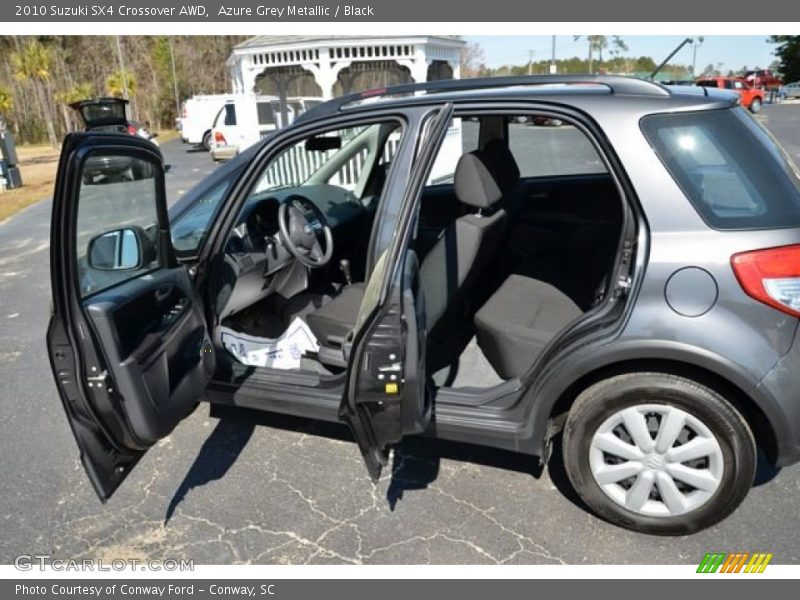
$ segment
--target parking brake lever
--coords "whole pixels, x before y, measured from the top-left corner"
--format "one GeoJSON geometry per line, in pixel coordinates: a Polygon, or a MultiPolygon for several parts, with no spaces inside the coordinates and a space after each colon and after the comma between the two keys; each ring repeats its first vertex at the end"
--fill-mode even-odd
{"type": "Polygon", "coordinates": [[[352,284],[352,280],[350,266],[350,262],[347,258],[340,259],[339,265],[340,269],[343,274],[345,278],[346,284],[348,286],[352,284]]]}

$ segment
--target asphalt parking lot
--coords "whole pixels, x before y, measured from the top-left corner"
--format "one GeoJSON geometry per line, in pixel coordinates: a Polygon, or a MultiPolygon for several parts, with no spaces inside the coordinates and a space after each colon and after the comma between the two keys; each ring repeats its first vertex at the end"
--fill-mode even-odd
{"type": "MultiPolygon", "coordinates": [[[[412,438],[395,451],[392,466],[376,486],[369,481],[357,450],[345,428],[275,415],[230,414],[223,420],[211,417],[205,404],[147,454],[108,504],[100,504],[85,476],[54,387],[45,350],[44,334],[49,310],[49,201],[39,202],[0,226],[0,420],[0,563],[10,563],[16,555],[42,553],[61,558],[188,558],[198,563],[441,563],[698,563],[706,551],[762,551],[774,553],[776,563],[800,563],[800,541],[795,524],[800,503],[800,466],[776,472],[762,463],[754,489],[738,512],[713,528],[686,538],[661,538],[636,534],[611,526],[587,513],[570,491],[558,459],[541,473],[530,457],[465,445],[412,438]]],[[[174,199],[214,167],[207,154],[170,141],[162,147],[169,164],[168,191],[174,199]]],[[[800,105],[767,106],[760,117],[800,163],[800,105]]]]}

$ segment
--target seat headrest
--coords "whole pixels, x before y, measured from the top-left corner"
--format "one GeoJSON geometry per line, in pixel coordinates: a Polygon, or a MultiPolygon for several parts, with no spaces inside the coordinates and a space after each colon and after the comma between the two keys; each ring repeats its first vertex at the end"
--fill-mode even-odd
{"type": "Polygon", "coordinates": [[[477,150],[461,156],[457,164],[454,176],[454,187],[456,195],[460,201],[467,205],[482,209],[489,208],[502,198],[502,193],[497,183],[477,150]]]}

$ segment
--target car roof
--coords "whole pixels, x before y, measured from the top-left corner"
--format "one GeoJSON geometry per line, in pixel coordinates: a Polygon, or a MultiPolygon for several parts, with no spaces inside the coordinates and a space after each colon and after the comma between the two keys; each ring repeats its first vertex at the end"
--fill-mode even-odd
{"type": "Polygon", "coordinates": [[[449,102],[460,104],[472,102],[501,101],[538,101],[568,105],[591,111],[593,106],[599,110],[622,101],[638,108],[638,112],[660,112],[690,108],[705,109],[730,107],[738,101],[738,94],[691,86],[666,86],[647,80],[621,76],[576,75],[572,76],[539,76],[449,80],[419,84],[409,84],[361,92],[340,97],[313,107],[296,119],[295,123],[310,122],[337,114],[425,105],[434,105],[449,102]]]}

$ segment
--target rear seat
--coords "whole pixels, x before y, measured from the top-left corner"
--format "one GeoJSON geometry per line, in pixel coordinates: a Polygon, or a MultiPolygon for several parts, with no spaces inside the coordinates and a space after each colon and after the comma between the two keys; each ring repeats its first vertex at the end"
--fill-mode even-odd
{"type": "Polygon", "coordinates": [[[475,315],[477,343],[499,376],[508,379],[520,376],[531,366],[549,341],[566,325],[583,314],[580,308],[567,296],[551,285],[535,279],[514,274],[508,278],[475,315]]]}

